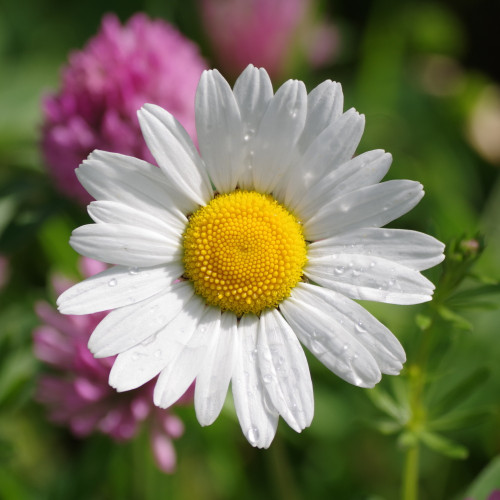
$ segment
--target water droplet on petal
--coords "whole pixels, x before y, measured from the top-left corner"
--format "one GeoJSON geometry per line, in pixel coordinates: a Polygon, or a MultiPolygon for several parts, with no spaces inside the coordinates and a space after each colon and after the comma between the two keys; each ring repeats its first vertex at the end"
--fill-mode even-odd
{"type": "Polygon", "coordinates": [[[250,444],[255,445],[257,442],[259,438],[259,430],[256,428],[258,427],[250,427],[247,432],[247,438],[250,443],[250,444]]]}
{"type": "Polygon", "coordinates": [[[155,354],[153,354],[155,358],[160,358],[162,353],[163,352],[159,349],[158,349],[153,353],[155,354]]]}
{"type": "Polygon", "coordinates": [[[345,270],[344,266],[336,266],[334,269],[334,273],[338,275],[343,274],[344,270],[345,270]]]}
{"type": "Polygon", "coordinates": [[[268,384],[273,381],[273,376],[271,374],[267,374],[263,376],[263,379],[266,384],[268,384]]]}
{"type": "Polygon", "coordinates": [[[117,285],[117,280],[113,278],[114,279],[109,280],[108,282],[108,286],[113,287],[117,285]]]}
{"type": "Polygon", "coordinates": [[[366,333],[367,330],[366,329],[363,323],[364,322],[359,321],[355,326],[355,330],[359,333],[366,333]]]}
{"type": "Polygon", "coordinates": [[[128,269],[128,273],[131,275],[135,275],[139,273],[139,268],[137,266],[133,266],[128,269]]]}

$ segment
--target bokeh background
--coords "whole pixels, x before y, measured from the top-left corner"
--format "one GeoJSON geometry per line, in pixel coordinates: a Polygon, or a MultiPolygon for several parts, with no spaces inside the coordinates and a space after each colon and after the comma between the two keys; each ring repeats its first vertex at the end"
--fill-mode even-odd
{"type": "MultiPolygon", "coordinates": [[[[27,0],[0,4],[0,498],[5,500],[134,499],[332,498],[342,500],[412,498],[410,475],[418,469],[419,499],[485,499],[500,486],[500,181],[500,78],[498,24],[500,9],[497,1],[319,0],[178,0],[62,2],[58,0],[27,0]],[[58,179],[65,174],[51,166],[41,147],[48,120],[42,101],[61,90],[61,68],[67,65],[70,52],[82,49],[99,31],[104,13],[113,13],[124,23],[137,12],[167,21],[195,44],[207,67],[218,67],[231,83],[247,63],[266,64],[276,88],[290,77],[304,80],[309,90],[327,78],[343,83],[346,109],[353,107],[366,115],[367,127],[358,151],[381,148],[391,152],[395,160],[387,178],[418,179],[427,192],[419,206],[393,225],[428,232],[447,244],[447,262],[426,273],[438,286],[434,303],[420,306],[365,305],[399,337],[409,356],[401,377],[385,377],[377,389],[363,390],[346,384],[309,356],[315,395],[315,419],[300,436],[280,422],[277,436],[269,450],[252,449],[241,433],[230,400],[213,426],[200,428],[189,399],[171,409],[172,420],[136,404],[138,427],[125,432],[121,423],[83,430],[64,416],[54,423],[53,405],[76,405],[70,394],[89,370],[101,381],[104,372],[80,351],[77,364],[67,339],[91,334],[91,322],[61,320],[53,310],[57,290],[91,272],[67,244],[71,230],[89,220],[84,206],[58,179]],[[264,22],[250,23],[253,9],[274,9],[264,22]],[[55,373],[64,384],[41,387],[55,373]],[[66,352],[74,364],[60,360],[66,352]]],[[[121,404],[104,392],[85,393],[89,402],[107,398],[105,411],[113,412],[121,404]]],[[[158,47],[158,57],[173,60],[175,55],[158,47]]],[[[155,70],[146,75],[153,83],[161,77],[155,70]]],[[[72,406],[79,415],[88,411],[84,406],[72,406]]],[[[65,166],[70,173],[77,165],[65,166]]]]}

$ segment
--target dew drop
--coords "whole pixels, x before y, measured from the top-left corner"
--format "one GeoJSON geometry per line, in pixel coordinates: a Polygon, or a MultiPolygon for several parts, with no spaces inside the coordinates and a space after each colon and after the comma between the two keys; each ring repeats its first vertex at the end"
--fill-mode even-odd
{"type": "Polygon", "coordinates": [[[247,432],[247,438],[250,443],[250,444],[255,445],[257,442],[259,438],[259,430],[256,428],[258,427],[250,427],[247,432]]]}
{"type": "Polygon", "coordinates": [[[338,275],[344,274],[343,273],[345,269],[344,266],[336,266],[334,269],[334,273],[338,275]]]}
{"type": "Polygon", "coordinates": [[[131,266],[128,270],[128,273],[131,275],[135,275],[139,273],[139,268],[136,266],[132,267],[131,266]]]}
{"type": "Polygon", "coordinates": [[[364,322],[359,321],[355,326],[356,331],[359,333],[366,333],[367,330],[366,329],[363,323],[364,322]]]}
{"type": "Polygon", "coordinates": [[[267,374],[263,376],[263,379],[266,384],[268,384],[272,382],[273,378],[274,377],[270,374],[267,374]]]}
{"type": "Polygon", "coordinates": [[[153,354],[155,358],[160,358],[162,353],[163,352],[159,349],[158,349],[153,353],[155,354],[153,354]]]}
{"type": "Polygon", "coordinates": [[[117,285],[117,280],[113,278],[114,279],[112,279],[108,281],[108,285],[109,287],[113,287],[117,285]]]}
{"type": "Polygon", "coordinates": [[[244,141],[247,142],[252,138],[255,133],[255,130],[251,129],[248,129],[244,136],[244,141]]]}

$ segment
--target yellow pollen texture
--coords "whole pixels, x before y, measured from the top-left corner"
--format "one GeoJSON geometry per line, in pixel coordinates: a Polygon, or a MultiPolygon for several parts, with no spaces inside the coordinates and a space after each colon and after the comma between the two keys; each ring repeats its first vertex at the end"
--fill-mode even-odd
{"type": "Polygon", "coordinates": [[[185,276],[193,281],[196,292],[204,298],[208,304],[231,311],[240,316],[246,313],[260,313],[263,309],[275,307],[290,294],[291,290],[301,278],[303,268],[306,262],[306,245],[301,226],[295,217],[270,196],[255,192],[238,190],[228,194],[218,196],[191,216],[184,236],[184,254],[185,276]]]}

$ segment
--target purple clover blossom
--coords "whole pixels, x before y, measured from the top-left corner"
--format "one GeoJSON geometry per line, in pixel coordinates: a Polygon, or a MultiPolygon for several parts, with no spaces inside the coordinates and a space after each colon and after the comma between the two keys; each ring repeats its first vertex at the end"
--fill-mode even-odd
{"type": "MultiPolygon", "coordinates": [[[[175,470],[176,456],[172,440],[180,437],[185,430],[182,421],[172,413],[154,406],[153,401],[154,381],[136,390],[118,394],[108,383],[109,373],[115,358],[95,359],[87,348],[87,342],[93,330],[107,313],[98,313],[86,316],[61,315],[47,303],[41,302],[36,305],[36,313],[44,324],[34,330],[34,350],[37,358],[52,368],[51,373],[43,375],[39,378],[36,399],[48,408],[50,419],[58,424],[67,425],[76,437],[85,437],[95,432],[107,434],[117,441],[125,441],[134,437],[142,423],[149,426],[151,446],[158,467],[169,474],[175,470]]],[[[88,276],[104,269],[103,265],[89,259],[82,259],[83,275],[88,276]]],[[[54,281],[55,292],[60,293],[73,283],[57,277],[54,281]]],[[[191,388],[177,403],[190,402],[193,396],[191,388]]]]}
{"type": "Polygon", "coordinates": [[[157,104],[172,112],[190,134],[195,138],[194,97],[200,76],[206,65],[199,53],[199,48],[173,27],[162,20],[151,20],[143,14],[135,14],[123,27],[115,15],[104,16],[99,34],[91,39],[82,51],[73,52],[69,58],[69,65],[62,70],[62,88],[57,94],[47,96],[43,103],[45,119],[42,131],[42,146],[46,162],[58,188],[68,197],[75,197],[83,203],[90,202],[90,197],[77,181],[74,170],[95,148],[135,156],[150,162],[154,161],[141,135],[136,112],[145,103],[157,104]]]}

